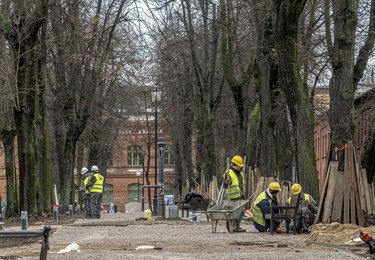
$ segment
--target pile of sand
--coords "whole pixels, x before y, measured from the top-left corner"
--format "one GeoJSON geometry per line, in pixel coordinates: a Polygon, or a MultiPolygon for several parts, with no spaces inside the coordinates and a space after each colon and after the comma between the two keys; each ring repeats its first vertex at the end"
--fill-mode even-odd
{"type": "Polygon", "coordinates": [[[359,233],[362,231],[367,233],[375,239],[375,226],[365,227],[361,227],[356,225],[350,224],[341,224],[337,222],[334,222],[329,224],[317,224],[313,227],[311,231],[305,240],[307,242],[317,242],[335,244],[342,244],[347,243],[352,240],[359,237],[359,233]]]}

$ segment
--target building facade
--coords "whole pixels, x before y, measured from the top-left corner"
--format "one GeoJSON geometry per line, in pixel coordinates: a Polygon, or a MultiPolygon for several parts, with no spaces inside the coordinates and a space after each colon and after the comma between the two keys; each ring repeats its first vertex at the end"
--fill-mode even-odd
{"type": "MultiPolygon", "coordinates": [[[[169,195],[174,195],[175,180],[174,161],[174,156],[171,147],[172,146],[170,135],[160,128],[156,136],[152,128],[150,131],[145,131],[144,123],[139,118],[136,120],[129,120],[126,130],[119,131],[113,150],[113,155],[106,172],[105,177],[105,182],[102,201],[105,209],[109,209],[110,204],[114,203],[118,212],[125,212],[127,204],[135,202],[142,203],[142,194],[146,210],[153,200],[154,192],[154,188],[150,188],[151,198],[148,197],[148,189],[142,189],[142,185],[154,185],[159,183],[159,169],[155,170],[155,153],[156,143],[148,144],[144,140],[149,140],[153,141],[155,136],[165,138],[164,155],[164,194],[169,195]]],[[[3,146],[0,145],[0,193],[2,205],[6,205],[6,183],[3,146]]],[[[74,181],[76,181],[79,169],[74,172],[74,181]]],[[[79,190],[77,188],[75,192],[77,201],[79,190]]],[[[150,118],[149,124],[154,124],[153,118],[150,118]]],[[[76,182],[76,188],[81,186],[76,182]]],[[[16,159],[17,162],[17,153],[15,153],[16,159]]]]}

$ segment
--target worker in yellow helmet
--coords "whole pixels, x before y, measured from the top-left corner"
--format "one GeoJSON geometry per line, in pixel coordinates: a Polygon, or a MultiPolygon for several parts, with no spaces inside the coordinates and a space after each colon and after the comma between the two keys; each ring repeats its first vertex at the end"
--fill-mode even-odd
{"type": "MultiPolygon", "coordinates": [[[[265,216],[266,214],[270,214],[270,205],[278,205],[277,197],[277,193],[281,191],[281,185],[277,182],[271,182],[266,190],[259,194],[255,200],[253,204],[253,223],[255,228],[260,232],[268,232],[270,228],[270,219],[266,219],[265,216]]],[[[278,223],[275,223],[277,230],[278,223]]]]}
{"type": "MultiPolygon", "coordinates": [[[[302,187],[299,183],[294,183],[291,188],[293,195],[298,195],[298,205],[297,218],[296,223],[293,223],[293,225],[296,225],[296,229],[297,233],[308,233],[308,228],[314,223],[315,215],[317,212],[317,203],[312,196],[306,193],[302,192],[302,187]]],[[[291,196],[287,201],[288,206],[289,205],[291,200],[291,196]]]]}
{"type": "MultiPolygon", "coordinates": [[[[231,164],[226,172],[223,174],[224,186],[227,190],[228,200],[241,200],[245,198],[245,185],[244,175],[242,172],[242,167],[244,166],[244,162],[241,156],[235,155],[231,160],[231,164]]],[[[233,223],[233,232],[246,232],[246,230],[240,227],[240,223],[244,215],[244,211],[242,211],[237,219],[233,223]]],[[[226,225],[229,232],[229,220],[226,225]]]]}

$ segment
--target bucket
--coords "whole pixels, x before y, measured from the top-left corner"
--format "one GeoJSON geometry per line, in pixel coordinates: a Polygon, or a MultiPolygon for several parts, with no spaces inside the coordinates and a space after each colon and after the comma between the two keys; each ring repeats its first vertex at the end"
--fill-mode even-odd
{"type": "Polygon", "coordinates": [[[201,213],[196,213],[192,214],[191,218],[191,222],[200,222],[201,213]]]}
{"type": "Polygon", "coordinates": [[[150,209],[146,209],[144,212],[144,218],[148,219],[146,220],[151,220],[152,216],[152,213],[150,209]]]}

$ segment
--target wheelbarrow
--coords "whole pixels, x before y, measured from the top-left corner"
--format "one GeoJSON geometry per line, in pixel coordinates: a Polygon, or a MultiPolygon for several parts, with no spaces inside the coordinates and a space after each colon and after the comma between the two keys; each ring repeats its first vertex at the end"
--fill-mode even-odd
{"type": "Polygon", "coordinates": [[[248,202],[248,200],[223,200],[217,204],[208,209],[207,209],[206,213],[208,217],[208,218],[212,220],[212,233],[216,232],[217,225],[219,220],[223,220],[227,221],[227,226],[229,233],[233,233],[233,222],[237,219],[238,219],[242,212],[245,206],[248,202]]]}

